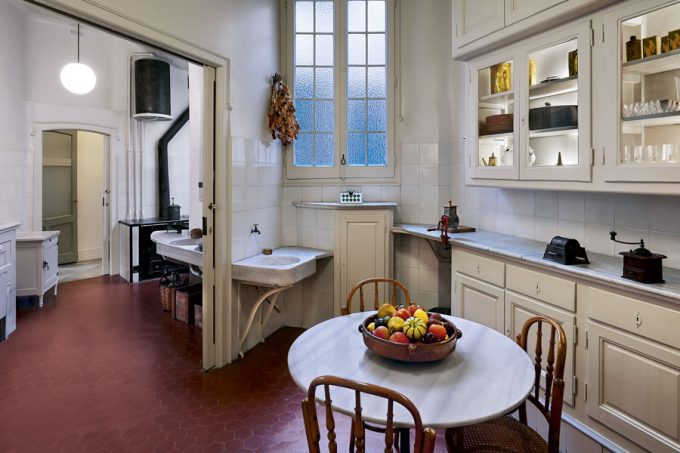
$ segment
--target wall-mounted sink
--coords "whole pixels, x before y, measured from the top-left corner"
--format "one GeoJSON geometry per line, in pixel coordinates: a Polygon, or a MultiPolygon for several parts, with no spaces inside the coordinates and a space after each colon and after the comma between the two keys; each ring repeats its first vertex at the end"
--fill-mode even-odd
{"type": "Polygon", "coordinates": [[[202,238],[196,239],[189,238],[188,230],[184,230],[181,234],[171,231],[156,231],[151,234],[151,238],[156,244],[156,249],[157,253],[167,259],[200,267],[202,267],[203,259],[203,255],[200,249],[202,242],[202,238]]]}
{"type": "Polygon", "coordinates": [[[169,244],[171,245],[178,246],[183,246],[194,247],[202,243],[202,238],[195,239],[189,238],[182,238],[180,239],[170,240],[169,244]]]}
{"type": "Polygon", "coordinates": [[[238,261],[232,265],[232,279],[267,286],[287,286],[292,285],[316,272],[316,259],[332,256],[332,253],[324,250],[312,249],[300,247],[285,247],[273,250],[273,255],[260,254],[238,261]]]}

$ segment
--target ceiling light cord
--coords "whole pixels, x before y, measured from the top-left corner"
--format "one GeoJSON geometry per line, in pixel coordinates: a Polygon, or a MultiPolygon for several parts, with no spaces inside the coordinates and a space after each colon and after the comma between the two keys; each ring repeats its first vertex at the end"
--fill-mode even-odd
{"type": "Polygon", "coordinates": [[[79,64],[80,60],[80,25],[78,22],[77,27],[77,61],[79,64]]]}

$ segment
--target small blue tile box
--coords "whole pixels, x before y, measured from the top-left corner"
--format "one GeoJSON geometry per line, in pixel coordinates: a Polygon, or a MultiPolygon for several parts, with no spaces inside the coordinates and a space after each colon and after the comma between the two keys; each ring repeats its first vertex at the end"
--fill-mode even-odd
{"type": "Polygon", "coordinates": [[[363,202],[362,197],[362,193],[360,192],[354,192],[351,191],[347,192],[341,192],[340,197],[340,203],[361,203],[363,202]]]}

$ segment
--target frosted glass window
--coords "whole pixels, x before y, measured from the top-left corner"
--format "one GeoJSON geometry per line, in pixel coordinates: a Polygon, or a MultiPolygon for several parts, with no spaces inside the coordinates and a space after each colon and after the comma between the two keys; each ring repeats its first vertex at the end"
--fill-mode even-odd
{"type": "Polygon", "coordinates": [[[356,1],[348,1],[347,70],[347,99],[346,103],[347,119],[347,163],[351,166],[387,166],[387,90],[386,67],[387,58],[386,13],[386,1],[356,1]]]}
{"type": "Polygon", "coordinates": [[[313,167],[333,166],[334,160],[335,106],[334,99],[334,63],[335,57],[334,34],[334,2],[330,0],[302,1],[297,0],[295,4],[294,25],[295,42],[294,49],[294,72],[293,95],[295,102],[297,117],[302,131],[294,144],[293,157],[293,165],[313,167]]]}

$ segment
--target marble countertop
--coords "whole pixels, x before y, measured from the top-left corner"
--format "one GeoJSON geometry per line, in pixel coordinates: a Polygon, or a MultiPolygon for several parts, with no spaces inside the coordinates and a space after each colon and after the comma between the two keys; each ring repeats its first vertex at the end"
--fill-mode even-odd
{"type": "MultiPolygon", "coordinates": [[[[649,295],[655,295],[665,298],[674,303],[680,304],[680,269],[664,267],[663,272],[665,283],[645,284],[622,278],[623,258],[610,256],[585,251],[591,264],[565,265],[543,259],[546,243],[493,232],[479,230],[471,233],[449,233],[450,241],[454,246],[459,246],[490,253],[536,265],[568,275],[610,284],[614,286],[649,295]]],[[[428,232],[429,225],[405,224],[395,224],[392,229],[392,233],[412,235],[438,241],[440,232],[428,232]]]]}
{"type": "Polygon", "coordinates": [[[0,222],[0,233],[3,233],[10,230],[15,230],[22,224],[13,222],[14,223],[9,223],[1,224],[0,222]]]}
{"type": "Polygon", "coordinates": [[[57,236],[59,235],[59,231],[17,231],[16,238],[17,242],[32,242],[37,241],[41,242],[57,236]]]}
{"type": "Polygon", "coordinates": [[[292,202],[295,207],[305,208],[326,209],[340,210],[373,209],[380,209],[398,207],[398,202],[374,202],[352,203],[326,202],[292,202]]]}

